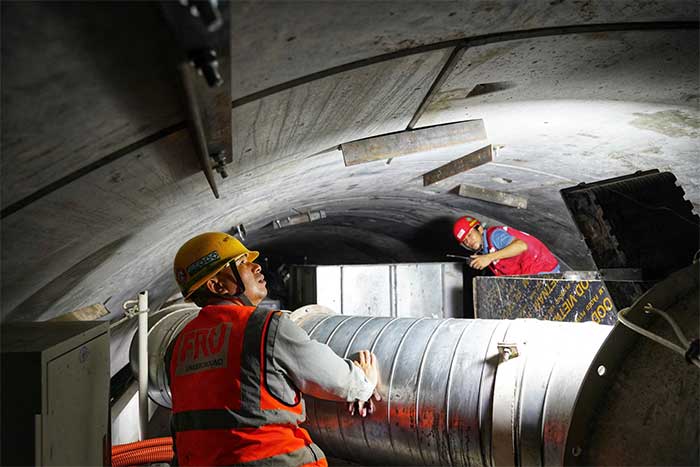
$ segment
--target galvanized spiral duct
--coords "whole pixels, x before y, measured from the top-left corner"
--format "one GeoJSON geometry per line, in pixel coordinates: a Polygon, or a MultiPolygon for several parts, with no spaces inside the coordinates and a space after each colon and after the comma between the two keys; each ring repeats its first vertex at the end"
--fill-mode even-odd
{"type": "MultiPolygon", "coordinates": [[[[306,308],[292,314],[292,318],[314,339],[327,344],[340,356],[351,357],[359,350],[370,349],[378,356],[381,372],[380,392],[383,398],[374,414],[364,419],[347,415],[345,404],[305,397],[307,410],[306,425],[315,441],[331,456],[374,465],[562,465],[571,417],[580,383],[611,327],[589,323],[568,323],[531,320],[480,320],[376,317],[339,315],[311,312],[306,308]]],[[[149,397],[168,409],[172,404],[164,359],[168,345],[200,309],[195,306],[186,306],[151,317],[148,335],[149,357],[149,397]]],[[[137,344],[135,339],[130,350],[132,368],[137,371],[137,344]]]]}
{"type": "Polygon", "coordinates": [[[364,419],[349,416],[343,404],[306,397],[308,416],[306,426],[314,439],[329,455],[367,464],[386,465],[562,465],[568,429],[579,386],[597,351],[612,328],[591,323],[568,323],[531,320],[481,320],[367,317],[295,312],[293,317],[314,339],[327,344],[340,356],[347,357],[362,349],[371,349],[379,358],[381,374],[380,392],[383,397],[374,414],[364,419]]]}
{"type": "MultiPolygon", "coordinates": [[[[148,343],[148,371],[149,375],[148,396],[158,405],[168,408],[172,408],[172,401],[165,364],[165,356],[168,347],[187,323],[196,317],[199,312],[200,308],[190,304],[182,304],[166,310],[162,310],[149,316],[148,343]]],[[[133,374],[138,374],[138,340],[135,336],[132,340],[130,348],[130,362],[133,374]]]]}

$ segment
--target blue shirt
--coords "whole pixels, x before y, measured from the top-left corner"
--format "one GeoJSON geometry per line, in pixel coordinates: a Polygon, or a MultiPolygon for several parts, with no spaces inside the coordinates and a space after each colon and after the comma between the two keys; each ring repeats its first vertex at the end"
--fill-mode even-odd
{"type": "MultiPolygon", "coordinates": [[[[509,234],[501,228],[497,228],[492,232],[491,238],[493,246],[496,250],[500,250],[511,244],[514,240],[513,236],[509,234]]],[[[488,248],[489,249],[487,240],[486,229],[484,229],[483,236],[483,243],[482,254],[489,254],[488,248]]]]}

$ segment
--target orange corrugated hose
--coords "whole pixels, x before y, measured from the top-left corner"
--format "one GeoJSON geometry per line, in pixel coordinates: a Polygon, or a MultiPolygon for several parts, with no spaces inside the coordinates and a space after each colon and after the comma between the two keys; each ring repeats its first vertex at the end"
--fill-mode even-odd
{"type": "Polygon", "coordinates": [[[157,462],[169,462],[173,459],[172,437],[161,437],[136,442],[113,446],[112,449],[112,465],[115,467],[123,467],[146,464],[157,462]]]}
{"type": "Polygon", "coordinates": [[[142,448],[164,445],[172,445],[173,441],[171,437],[162,437],[158,438],[153,438],[135,442],[112,446],[112,456],[120,454],[126,452],[142,448]]]}
{"type": "Polygon", "coordinates": [[[148,447],[126,452],[112,457],[112,467],[123,467],[147,464],[158,462],[170,462],[173,457],[173,450],[171,445],[160,445],[162,446],[148,447]]]}

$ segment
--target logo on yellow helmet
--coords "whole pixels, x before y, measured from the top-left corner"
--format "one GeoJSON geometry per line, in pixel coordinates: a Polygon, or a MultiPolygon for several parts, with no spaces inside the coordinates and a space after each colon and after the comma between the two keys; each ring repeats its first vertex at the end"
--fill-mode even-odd
{"type": "Polygon", "coordinates": [[[211,251],[211,252],[195,261],[187,267],[187,272],[189,276],[193,276],[210,264],[221,259],[220,254],[216,251],[211,251]]]}

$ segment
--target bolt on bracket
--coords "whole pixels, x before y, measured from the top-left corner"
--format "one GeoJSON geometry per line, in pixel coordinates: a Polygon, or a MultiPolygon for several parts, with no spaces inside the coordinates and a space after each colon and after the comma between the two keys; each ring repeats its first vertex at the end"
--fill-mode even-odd
{"type": "Polygon", "coordinates": [[[514,343],[497,343],[497,348],[500,355],[502,361],[507,361],[511,359],[519,356],[518,344],[514,343]]]}
{"type": "Polygon", "coordinates": [[[212,167],[212,169],[220,174],[222,178],[227,178],[228,174],[225,169],[225,166],[229,163],[226,159],[226,150],[222,150],[215,153],[208,155],[215,163],[212,167]]]}

